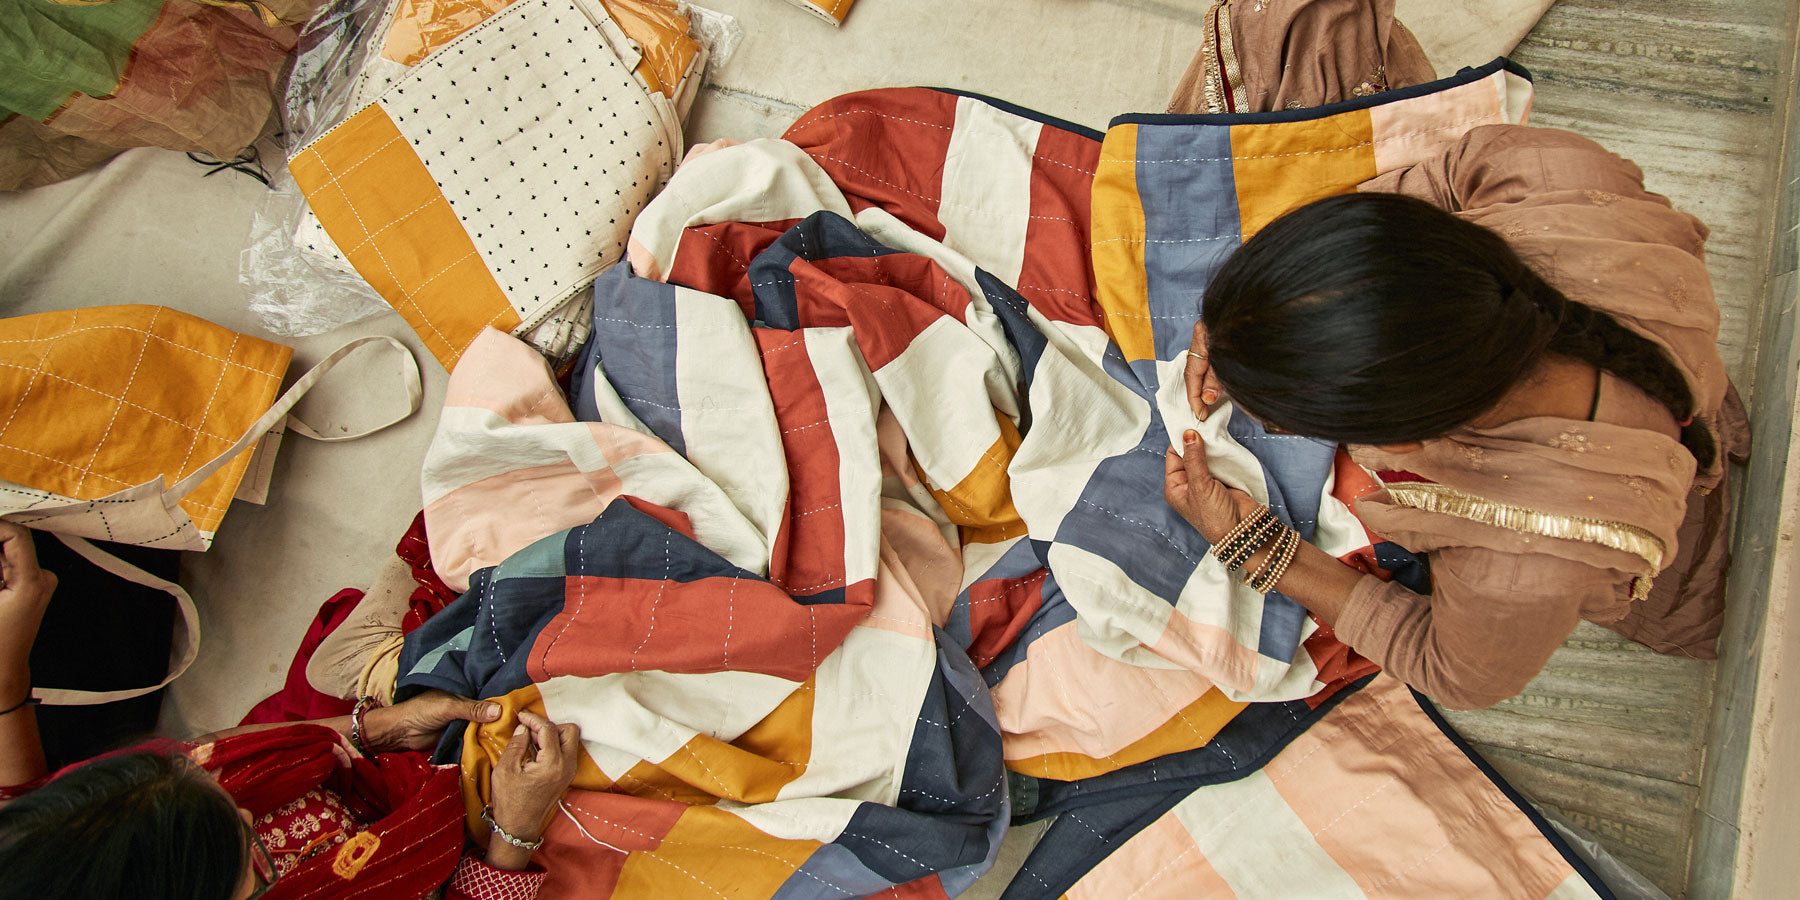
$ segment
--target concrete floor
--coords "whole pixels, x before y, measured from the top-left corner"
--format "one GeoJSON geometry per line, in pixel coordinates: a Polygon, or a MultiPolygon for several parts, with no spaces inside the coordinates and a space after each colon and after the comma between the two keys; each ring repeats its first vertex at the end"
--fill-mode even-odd
{"type": "MultiPolygon", "coordinates": [[[[1537,76],[1533,124],[1578,130],[1641,165],[1649,185],[1712,227],[1707,258],[1722,316],[1721,352],[1756,415],[1755,343],[1769,258],[1781,121],[1778,112],[1786,91],[1779,62],[1793,52],[1792,7],[1784,0],[1678,2],[1593,0],[1558,0],[1512,55],[1537,76]]],[[[1599,837],[1603,844],[1675,897],[1686,896],[1716,665],[1660,656],[1585,623],[1522,695],[1487,711],[1451,714],[1450,719],[1519,790],[1599,837]]]]}
{"type": "MultiPolygon", "coordinates": [[[[1536,123],[1578,129],[1641,164],[1651,185],[1713,226],[1710,262],[1725,321],[1721,347],[1754,407],[1754,328],[1767,258],[1780,74],[1774,61],[1794,46],[1786,0],[1560,0],[1513,54],[1537,75],[1536,123]]],[[[849,89],[929,83],[983,92],[1097,128],[1118,112],[1159,110],[1198,43],[1204,0],[1008,0],[972,5],[943,0],[925,15],[917,2],[862,0],[837,31],[776,0],[706,0],[742,22],[746,38],[733,59],[715,72],[689,120],[689,141],[777,134],[809,105],[849,89]]],[[[339,588],[365,584],[420,504],[416,474],[442,399],[444,378],[396,315],[385,315],[324,336],[281,340],[296,347],[295,373],[354,335],[387,332],[407,342],[424,363],[426,392],[422,414],[375,438],[332,447],[290,438],[281,453],[268,506],[235,505],[212,552],[188,558],[185,576],[200,606],[206,643],[199,662],[169,693],[162,728],[180,736],[232,724],[256,700],[278,687],[289,658],[317,604],[339,588]]],[[[1521,790],[1562,812],[1677,897],[1685,888],[1714,666],[1657,656],[1584,625],[1520,699],[1454,720],[1521,790]]],[[[70,182],[0,199],[0,307],[10,314],[104,303],[163,303],[259,334],[238,286],[236,250],[264,191],[256,182],[228,174],[204,179],[181,154],[135,150],[103,169],[70,182]]],[[[1455,35],[1451,4],[1414,0],[1399,4],[1455,35]]],[[[1529,23],[1543,4],[1537,0],[1461,4],[1487,18],[1516,7],[1529,23]]],[[[351,390],[370,373],[351,371],[330,379],[311,415],[329,417],[330,384],[351,390]]],[[[1003,865],[1016,864],[1035,832],[1022,830],[1009,844],[1003,865]]],[[[1465,59],[1433,58],[1441,70],[1487,60],[1479,45],[1465,59]]],[[[971,895],[992,896],[1005,874],[997,871],[971,895]]],[[[1478,37],[1509,44],[1513,38],[1483,23],[1478,37]]]]}

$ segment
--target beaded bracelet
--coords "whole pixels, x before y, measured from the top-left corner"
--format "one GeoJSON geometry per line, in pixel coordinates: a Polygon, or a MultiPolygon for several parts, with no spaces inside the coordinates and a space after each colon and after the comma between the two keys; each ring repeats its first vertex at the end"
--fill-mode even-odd
{"type": "Polygon", "coordinates": [[[1220,555],[1220,559],[1228,571],[1236,571],[1242,566],[1273,537],[1277,537],[1285,526],[1271,511],[1262,516],[1256,528],[1252,531],[1239,543],[1220,555]]]}
{"type": "Polygon", "coordinates": [[[1246,542],[1227,559],[1228,571],[1235,571],[1248,563],[1253,556],[1273,539],[1277,539],[1285,525],[1271,513],[1246,542]]]}
{"type": "Polygon", "coordinates": [[[1244,547],[1255,541],[1260,546],[1260,540],[1255,536],[1266,528],[1268,523],[1274,519],[1273,513],[1266,507],[1259,507],[1256,511],[1243,519],[1230,531],[1211,546],[1211,552],[1230,570],[1241,564],[1241,559],[1237,559],[1243,552],[1244,547]]]}
{"type": "Polygon", "coordinates": [[[1211,546],[1216,556],[1220,550],[1231,546],[1233,542],[1241,539],[1254,526],[1264,519],[1265,515],[1271,512],[1267,506],[1260,506],[1251,514],[1243,518],[1215,543],[1211,546]]]}
{"type": "Polygon", "coordinates": [[[485,806],[482,811],[481,817],[491,828],[495,836],[508,844],[521,850],[534,851],[542,846],[543,838],[533,841],[529,841],[513,836],[496,823],[492,815],[492,806],[485,806]]]}
{"type": "Polygon", "coordinates": [[[352,747],[359,753],[366,757],[371,757],[375,755],[366,744],[364,739],[366,733],[364,716],[367,710],[377,704],[375,698],[371,696],[364,696],[359,698],[351,713],[352,723],[349,738],[352,747]]]}
{"type": "Polygon", "coordinates": [[[1272,590],[1288,568],[1297,552],[1300,539],[1298,532],[1291,528],[1286,528],[1278,537],[1274,548],[1264,562],[1246,581],[1247,585],[1259,593],[1266,593],[1272,590]]]}

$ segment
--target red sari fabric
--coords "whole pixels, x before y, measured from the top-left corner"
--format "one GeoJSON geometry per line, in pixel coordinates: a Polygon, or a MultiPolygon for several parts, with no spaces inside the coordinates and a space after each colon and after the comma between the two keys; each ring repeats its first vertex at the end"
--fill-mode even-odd
{"type": "Polygon", "coordinates": [[[193,748],[190,755],[196,763],[214,773],[223,787],[256,818],[267,816],[314,790],[328,790],[343,802],[344,808],[367,826],[342,844],[299,862],[281,876],[265,896],[270,900],[289,898],[420,898],[451,878],[463,850],[463,813],[457,769],[431,766],[423,754],[408,752],[383,754],[371,760],[354,755],[335,731],[319,725],[305,724],[229,737],[193,748]]]}

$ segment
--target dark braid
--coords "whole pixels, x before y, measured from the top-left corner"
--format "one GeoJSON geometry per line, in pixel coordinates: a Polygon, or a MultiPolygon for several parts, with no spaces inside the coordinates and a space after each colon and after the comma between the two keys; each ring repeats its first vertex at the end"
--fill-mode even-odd
{"type": "Polygon", "coordinates": [[[1517,289],[1537,302],[1538,307],[1557,324],[1545,349],[1591,364],[1626,380],[1663,405],[1682,426],[1681,441],[1695,457],[1701,471],[1707,470],[1716,462],[1718,447],[1709,429],[1695,417],[1695,400],[1684,376],[1659,345],[1619,323],[1613,316],[1571,299],[1538,276],[1529,266],[1521,262],[1516,273],[1511,273],[1517,289]]]}

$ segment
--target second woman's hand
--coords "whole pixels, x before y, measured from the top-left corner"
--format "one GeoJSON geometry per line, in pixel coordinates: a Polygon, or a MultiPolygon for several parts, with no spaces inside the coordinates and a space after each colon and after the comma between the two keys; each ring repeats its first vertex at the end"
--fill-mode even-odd
{"type": "MultiPolygon", "coordinates": [[[[581,753],[579,727],[571,723],[558,725],[530,712],[520,711],[518,726],[494,767],[491,778],[491,805],[494,826],[523,841],[540,840],[548,819],[575,776],[581,753]]],[[[490,839],[487,863],[496,869],[521,870],[528,864],[531,852],[504,841],[496,834],[490,839]]]]}
{"type": "Polygon", "coordinates": [[[7,709],[30,693],[29,656],[49,600],[57,585],[57,576],[38,567],[32,534],[28,529],[13,523],[0,521],[0,709],[7,709]]]}
{"type": "Polygon", "coordinates": [[[452,722],[464,720],[476,723],[486,723],[498,720],[501,713],[499,705],[492,702],[465,698],[438,690],[432,690],[392,706],[371,708],[365,715],[366,743],[375,753],[405,750],[427,751],[436,746],[444,731],[452,722]]]}

